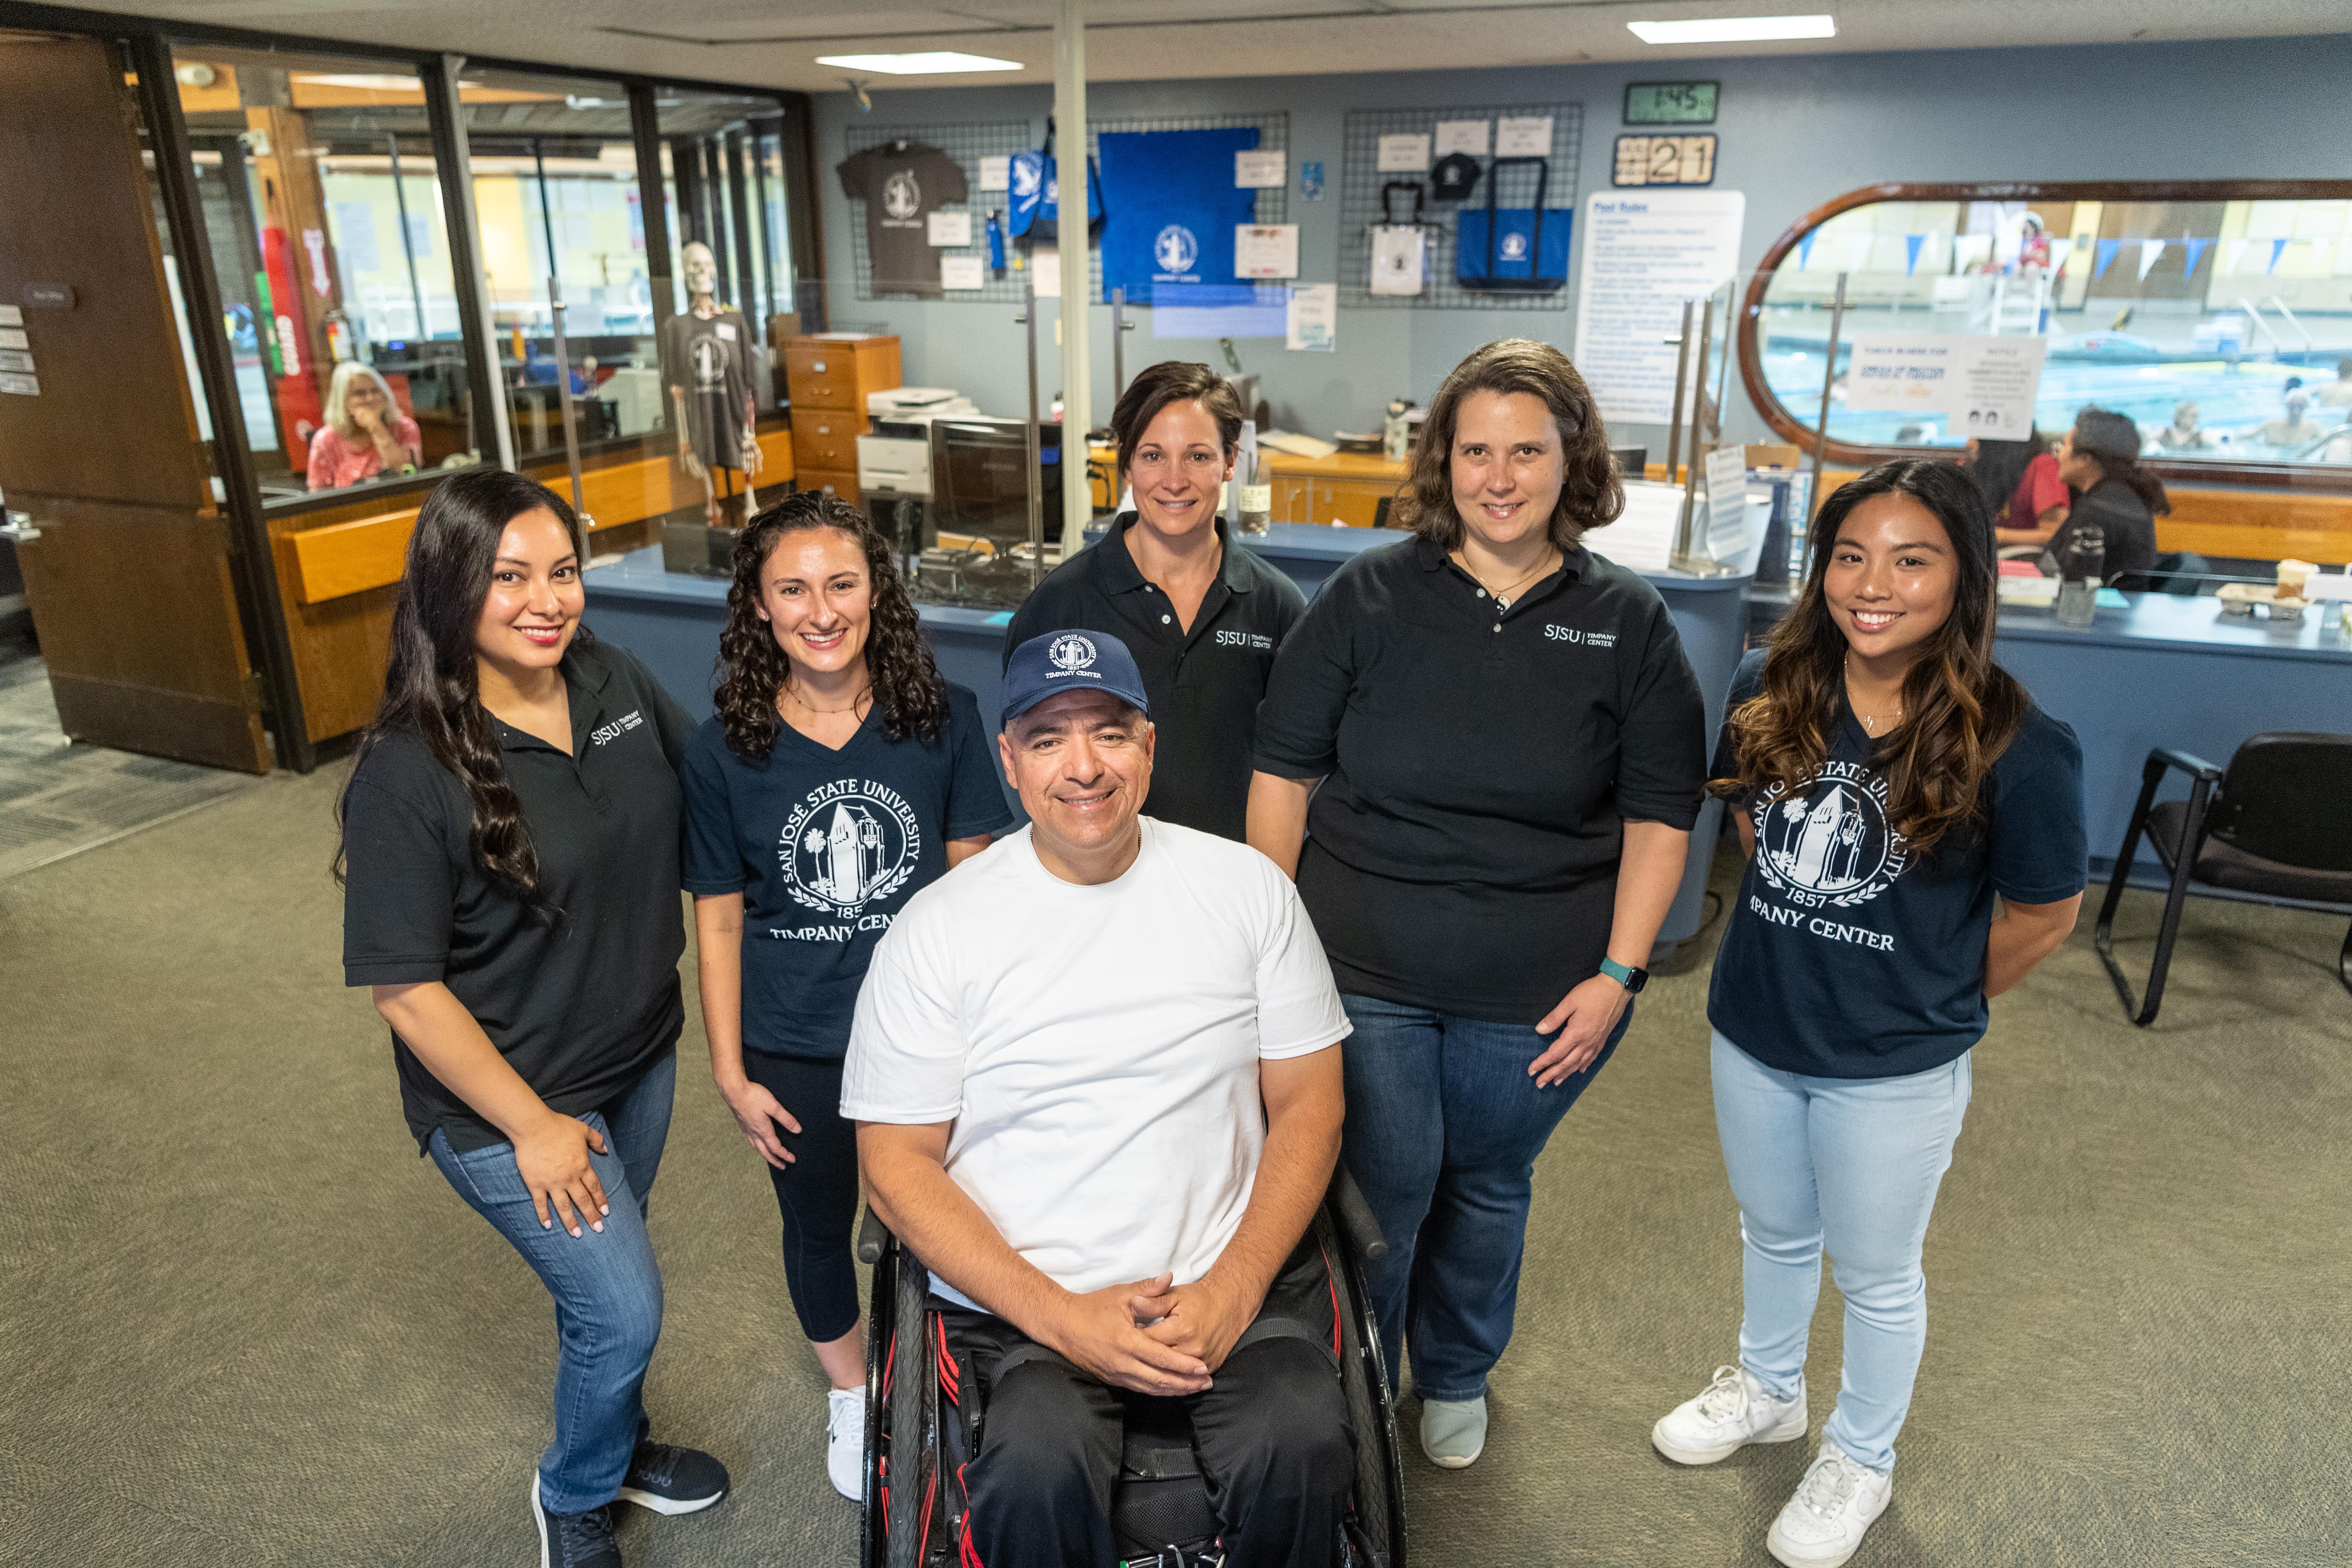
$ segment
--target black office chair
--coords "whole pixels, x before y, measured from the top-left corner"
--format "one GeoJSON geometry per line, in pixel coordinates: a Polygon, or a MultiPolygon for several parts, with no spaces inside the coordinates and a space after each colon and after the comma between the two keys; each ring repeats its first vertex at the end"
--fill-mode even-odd
{"type": "MultiPolygon", "coordinates": [[[[2252,895],[2259,900],[2352,913],[2352,735],[2273,731],[2253,736],[2239,747],[2225,772],[2189,753],[2161,748],[2148,753],[2138,797],[2095,926],[2095,943],[2126,1012],[2140,1027],[2157,1016],[2186,898],[2197,885],[2252,895]],[[2113,954],[2112,926],[2144,831],[2171,877],[2144,1003],[2137,1001],[2113,954]],[[2155,796],[2167,773],[2174,768],[2190,776],[2189,798],[2156,804],[2155,796]]],[[[2338,958],[2341,981],[2352,992],[2352,929],[2338,958]]]]}

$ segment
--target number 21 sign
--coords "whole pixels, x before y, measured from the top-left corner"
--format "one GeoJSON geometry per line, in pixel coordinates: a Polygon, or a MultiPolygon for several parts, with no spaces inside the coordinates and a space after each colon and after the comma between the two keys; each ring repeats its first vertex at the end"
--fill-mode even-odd
{"type": "Polygon", "coordinates": [[[1684,135],[1622,134],[1615,139],[1613,184],[1620,187],[1652,185],[1706,185],[1713,181],[1717,137],[1711,132],[1684,135]]]}

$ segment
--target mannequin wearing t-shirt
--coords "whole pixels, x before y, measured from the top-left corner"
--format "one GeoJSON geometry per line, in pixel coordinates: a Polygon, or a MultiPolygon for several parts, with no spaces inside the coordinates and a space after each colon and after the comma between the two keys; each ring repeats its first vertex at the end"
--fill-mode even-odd
{"type": "Polygon", "coordinates": [[[888,543],[856,509],[833,496],[804,491],[754,517],[737,548],[714,717],[695,732],[680,768],[688,808],[684,885],[695,897],[700,992],[716,1084],[754,1151],[767,1163],[782,1214],[786,1283],[802,1327],[829,1380],[828,1476],[853,1500],[863,1489],[865,1363],[851,1241],[858,1194],[855,1130],[839,1113],[843,1058],[857,993],[877,943],[908,899],[1012,826],[973,692],[940,678],[888,543]]]}
{"type": "Polygon", "coordinates": [[[1724,1164],[1742,1217],[1744,1300],[1736,1362],[1653,1427],[1653,1446],[1679,1464],[1711,1465],[1749,1443],[1798,1441],[1809,1432],[1804,1356],[1826,1248],[1845,1305],[1842,1384],[1816,1456],[1767,1533],[1768,1550],[1790,1568],[1844,1563],[1889,1500],[1895,1451],[1926,1341],[1924,1236],[1971,1095],[1970,1051],[1988,1027],[1987,999],[2014,987],[2072,931],[2086,876],[2080,745],[1992,660],[1997,611],[1991,513],[1966,476],[1948,465],[1910,459],[1877,466],[1831,496],[1815,525],[1822,541],[1797,604],[1736,676],[1709,788],[1733,805],[1749,862],[1717,952],[1709,995],[1713,1096],[1724,1164]]]}
{"type": "Polygon", "coordinates": [[[751,480],[764,466],[756,434],[757,395],[752,384],[757,347],[742,314],[716,299],[717,261],[709,246],[692,240],[682,248],[681,260],[689,296],[688,312],[663,322],[664,359],[676,378],[669,389],[679,458],[705,489],[707,521],[719,523],[719,470],[740,473],[745,516],[758,506],[751,480]]]}
{"type": "Polygon", "coordinates": [[[1997,542],[2003,546],[2045,545],[2065,520],[2073,500],[2048,442],[2037,430],[2028,441],[2010,441],[1968,438],[1963,465],[1994,515],[1997,542]]]}

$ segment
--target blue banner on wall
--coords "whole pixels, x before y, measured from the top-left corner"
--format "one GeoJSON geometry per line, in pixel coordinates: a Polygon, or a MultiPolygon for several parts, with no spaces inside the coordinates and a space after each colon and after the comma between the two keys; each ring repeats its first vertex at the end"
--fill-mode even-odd
{"type": "Polygon", "coordinates": [[[1256,191],[1235,187],[1234,153],[1257,148],[1260,132],[1254,127],[1211,130],[1100,133],[1097,142],[1107,220],[1101,239],[1103,289],[1125,288],[1130,303],[1152,303],[1158,284],[1233,285],[1238,282],[1234,269],[1234,229],[1255,221],[1256,191]]]}

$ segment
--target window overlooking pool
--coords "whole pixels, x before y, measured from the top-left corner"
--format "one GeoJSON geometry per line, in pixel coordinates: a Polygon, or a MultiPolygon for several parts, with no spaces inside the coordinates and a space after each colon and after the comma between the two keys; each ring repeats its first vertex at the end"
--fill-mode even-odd
{"type": "Polygon", "coordinates": [[[1959,447],[1969,437],[1944,416],[1847,409],[1843,381],[1855,333],[1893,331],[2040,337],[2047,347],[2034,412],[2038,429],[2054,438],[2088,405],[2131,417],[2151,460],[2214,479],[2352,475],[2352,182],[2243,183],[1872,187],[1834,200],[1777,242],[1748,288],[1740,334],[1741,374],[1755,404],[1781,436],[1811,445],[1820,414],[1833,300],[1841,274],[1846,291],[1827,426],[1832,458],[1856,462],[1916,447],[1959,447]]]}

